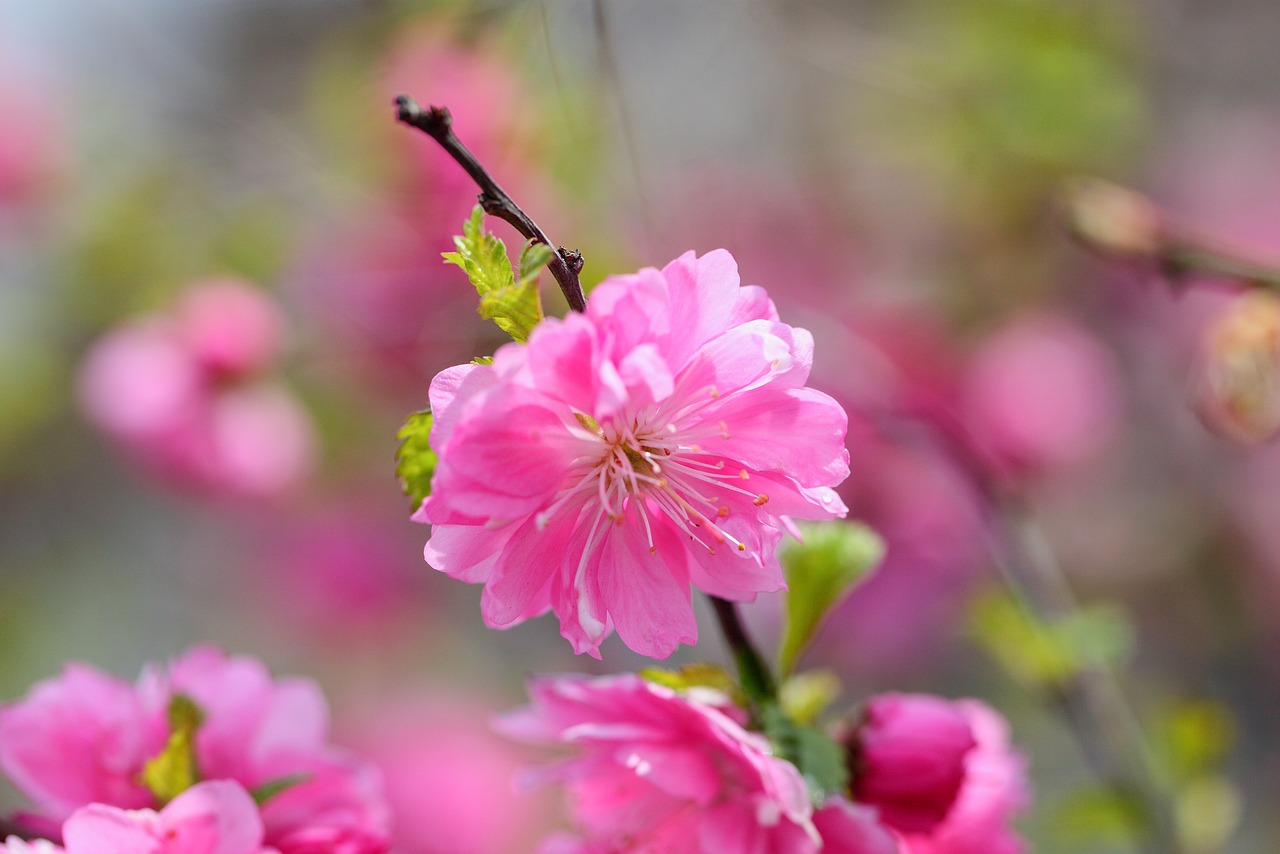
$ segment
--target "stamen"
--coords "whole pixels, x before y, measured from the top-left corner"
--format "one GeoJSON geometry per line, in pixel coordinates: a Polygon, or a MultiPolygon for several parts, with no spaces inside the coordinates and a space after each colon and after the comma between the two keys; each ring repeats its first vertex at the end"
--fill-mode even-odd
{"type": "Polygon", "coordinates": [[[757,506],[762,506],[769,501],[769,497],[767,494],[761,493],[754,499],[753,503],[757,506]]]}

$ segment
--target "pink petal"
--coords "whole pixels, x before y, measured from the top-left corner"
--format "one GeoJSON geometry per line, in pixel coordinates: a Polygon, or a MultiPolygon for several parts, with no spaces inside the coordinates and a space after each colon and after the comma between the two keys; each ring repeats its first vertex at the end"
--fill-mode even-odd
{"type": "Polygon", "coordinates": [[[149,810],[130,812],[115,807],[94,803],[77,810],[63,825],[63,838],[68,854],[162,854],[165,849],[152,831],[156,814],[149,810]]]}
{"type": "Polygon", "coordinates": [[[660,525],[654,532],[656,552],[650,553],[648,543],[633,512],[629,511],[623,525],[612,529],[604,542],[599,566],[601,595],[621,639],[635,652],[657,659],[667,658],[680,643],[695,644],[697,639],[697,627],[691,604],[685,556],[688,547],[669,533],[670,525],[660,525]]]}
{"type": "Polygon", "coordinates": [[[201,783],[181,794],[162,810],[158,816],[157,829],[167,841],[164,850],[170,854],[257,854],[262,846],[263,826],[257,805],[241,785],[232,781],[220,780],[201,783]]]}

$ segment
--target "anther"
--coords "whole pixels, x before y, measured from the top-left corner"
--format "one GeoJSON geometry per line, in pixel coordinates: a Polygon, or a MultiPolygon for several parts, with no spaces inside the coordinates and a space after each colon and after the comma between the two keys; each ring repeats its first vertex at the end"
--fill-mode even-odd
{"type": "Polygon", "coordinates": [[[725,421],[721,420],[718,424],[720,429],[722,438],[727,439],[729,438],[729,435],[727,425],[725,421]]]}
{"type": "Polygon", "coordinates": [[[730,511],[728,506],[721,506],[718,511],[717,515],[721,518],[726,518],[730,515],[730,511]]]}
{"type": "Polygon", "coordinates": [[[768,502],[769,498],[767,494],[761,493],[752,501],[755,506],[762,506],[768,502]]]}
{"type": "Polygon", "coordinates": [[[745,468],[740,470],[739,475],[740,479],[745,480],[749,480],[750,476],[745,468]]]}

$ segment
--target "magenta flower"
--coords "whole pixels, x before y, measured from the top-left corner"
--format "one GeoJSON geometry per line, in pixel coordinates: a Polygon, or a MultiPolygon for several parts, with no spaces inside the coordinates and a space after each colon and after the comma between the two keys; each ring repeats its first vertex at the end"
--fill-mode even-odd
{"type": "Polygon", "coordinates": [[[903,838],[902,854],[1022,854],[1026,849],[1024,842],[1009,826],[1013,815],[1028,806],[1030,794],[1026,778],[1026,759],[1010,747],[1008,727],[1002,716],[985,704],[975,700],[960,700],[954,706],[966,718],[978,745],[966,755],[964,782],[955,803],[944,822],[927,835],[906,834],[903,838]]]}
{"type": "Polygon", "coordinates": [[[151,810],[126,810],[102,804],[91,804],[76,811],[64,824],[63,836],[67,854],[260,854],[263,850],[263,827],[257,806],[248,792],[241,785],[228,781],[217,781],[198,784],[180,795],[158,812],[151,810]]]}
{"type": "Polygon", "coordinates": [[[741,851],[811,854],[820,847],[807,788],[795,766],[772,755],[767,739],[744,728],[744,715],[717,692],[681,694],[628,673],[590,680],[568,676],[540,679],[529,687],[534,703],[501,719],[500,728],[508,734],[531,742],[574,747],[574,756],[540,773],[540,778],[560,781],[569,789],[571,814],[583,838],[577,841],[561,836],[548,841],[545,851],[616,852],[672,851],[708,854],[741,851]]]}
{"type": "Polygon", "coordinates": [[[144,765],[162,752],[169,734],[167,711],[172,697],[180,694],[193,700],[205,714],[195,743],[197,766],[203,781],[229,780],[249,790],[297,774],[304,778],[267,801],[261,815],[267,844],[286,854],[308,854],[317,850],[371,853],[386,851],[387,815],[376,770],[327,744],[327,708],[318,687],[308,679],[274,679],[257,660],[229,657],[212,647],[190,650],[166,670],[151,668],[133,686],[84,665],[69,665],[61,677],[38,684],[25,699],[0,709],[0,768],[33,803],[35,813],[55,826],[91,803],[128,810],[159,807],[154,796],[141,782],[144,765]],[[316,848],[315,839],[344,839],[350,847],[316,848]]]}
{"type": "Polygon", "coordinates": [[[884,823],[900,832],[929,833],[948,816],[966,778],[966,757],[977,746],[967,718],[954,703],[930,695],[886,694],[872,699],[867,705],[862,720],[853,735],[850,746],[853,771],[852,791],[856,799],[878,808],[884,823]]]}
{"type": "Polygon", "coordinates": [[[629,647],[650,657],[665,658],[681,643],[696,643],[697,629],[690,601],[690,584],[714,595],[739,601],[785,586],[774,550],[793,518],[822,519],[845,515],[845,507],[832,489],[847,476],[846,414],[832,398],[806,387],[813,349],[810,333],[779,322],[774,306],[761,288],[740,286],[735,262],[727,252],[715,251],[698,259],[690,252],[665,267],[608,279],[594,291],[586,313],[542,322],[525,345],[510,344],[498,350],[492,366],[466,365],[443,370],[431,383],[430,400],[436,418],[431,442],[440,457],[431,494],[414,518],[434,526],[424,554],[429,564],[455,578],[485,585],[481,609],[487,626],[502,629],[553,609],[575,651],[599,657],[599,644],[614,629],[629,647]]]}

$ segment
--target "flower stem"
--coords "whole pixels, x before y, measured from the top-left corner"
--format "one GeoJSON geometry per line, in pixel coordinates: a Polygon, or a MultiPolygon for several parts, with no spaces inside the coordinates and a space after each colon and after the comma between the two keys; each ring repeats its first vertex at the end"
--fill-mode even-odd
{"type": "Polygon", "coordinates": [[[425,110],[410,96],[400,95],[394,99],[397,121],[421,130],[437,142],[469,175],[481,190],[478,200],[485,212],[506,221],[527,239],[543,244],[554,250],[548,266],[571,309],[580,312],[585,310],[586,300],[578,275],[583,265],[582,254],[556,246],[534,220],[513,201],[454,133],[451,114],[445,106],[432,106],[425,110]]]}
{"type": "Polygon", "coordinates": [[[735,660],[741,685],[748,698],[757,706],[776,701],[777,693],[775,680],[768,666],[753,645],[742,623],[735,603],[715,596],[709,596],[722,632],[735,660]]]}

